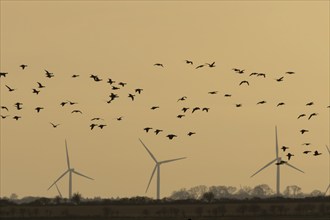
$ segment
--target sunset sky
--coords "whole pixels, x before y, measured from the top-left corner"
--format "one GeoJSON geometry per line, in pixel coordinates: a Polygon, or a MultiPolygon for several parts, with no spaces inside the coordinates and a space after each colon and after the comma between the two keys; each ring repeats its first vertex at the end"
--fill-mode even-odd
{"type": "MultiPolygon", "coordinates": [[[[155,164],[139,140],[143,141],[159,161],[181,157],[188,158],[161,166],[161,197],[170,196],[173,191],[198,185],[254,186],[265,183],[275,190],[275,164],[250,179],[253,173],[275,158],[275,125],[278,129],[279,147],[288,146],[288,151],[279,153],[285,161],[287,152],[294,154],[289,163],[303,170],[305,175],[285,166],[281,166],[281,192],[287,185],[299,185],[306,194],[315,189],[325,190],[329,182],[329,155],[325,149],[329,144],[330,87],[329,66],[329,1],[158,1],[1,1],[0,62],[0,72],[9,72],[5,77],[1,77],[1,106],[6,106],[9,111],[1,109],[1,116],[10,115],[1,121],[1,197],[16,193],[19,197],[30,196],[56,197],[56,188],[46,189],[66,170],[65,139],[67,140],[71,166],[79,172],[96,179],[92,181],[73,175],[73,193],[78,191],[85,197],[105,197],[156,196],[156,180],[155,176],[146,195],[145,190],[155,164]],[[323,155],[302,154],[304,150],[319,151],[323,155]],[[209,112],[198,110],[192,114],[193,107],[209,107],[209,112]],[[113,92],[120,97],[108,104],[109,96],[113,92]],[[67,100],[79,103],[62,107],[60,103],[67,100]],[[215,62],[215,68],[206,66],[196,69],[198,65],[215,62]],[[90,129],[92,123],[108,125],[101,129],[97,127],[90,129]],[[249,75],[254,72],[267,74],[265,78],[249,75]],[[103,81],[95,82],[89,74],[97,75],[103,81]],[[54,78],[46,78],[45,70],[54,73],[54,78]],[[17,101],[23,103],[21,110],[17,110],[14,105],[17,101]],[[245,69],[243,74],[236,73],[232,68],[245,69]],[[90,121],[96,117],[102,117],[105,121],[90,121]],[[167,138],[167,134],[176,134],[172,141],[167,138]],[[45,107],[38,113],[34,110],[37,106],[45,107]],[[107,82],[109,78],[116,81],[112,86],[107,82]],[[41,91],[38,95],[31,92],[33,88],[41,91]],[[141,95],[134,91],[138,88],[143,88],[141,95]],[[191,108],[185,113],[181,112],[182,107],[191,108]],[[163,129],[158,135],[154,134],[155,129],[163,129]],[[23,71],[20,67],[21,63],[28,65],[23,71]],[[310,131],[303,134],[299,133],[302,128],[310,131]],[[54,129],[50,122],[61,125],[54,129]],[[133,102],[127,94],[135,94],[133,102]],[[23,117],[17,121],[13,119],[15,115],[23,117]],[[153,127],[147,134],[144,127],[153,127]],[[188,64],[184,60],[192,60],[194,65],[188,64]],[[10,93],[6,85],[16,90],[10,93]],[[176,117],[180,113],[186,115],[180,119],[176,117]],[[319,114],[308,120],[311,113],[319,114]],[[81,109],[82,114],[70,112],[81,109]],[[244,79],[250,83],[239,85],[244,79]],[[39,90],[37,82],[45,86],[39,90]],[[177,100],[184,96],[188,98],[184,101],[177,100]],[[151,110],[151,106],[160,106],[155,110],[151,110]],[[128,83],[123,88],[119,82],[128,83]],[[264,99],[266,104],[256,104],[264,99]],[[282,83],[275,80],[284,77],[282,83]],[[299,114],[307,114],[298,120],[299,114]],[[122,115],[123,121],[115,120],[122,115]],[[164,67],[154,66],[160,62],[164,67]],[[121,89],[112,90],[113,85],[121,89]],[[187,136],[190,131],[197,134],[187,136]],[[276,107],[282,101],[285,105],[276,107]],[[307,141],[311,146],[303,146],[307,141]],[[296,72],[290,75],[287,71],[296,72]]],[[[68,175],[57,184],[63,195],[68,196],[68,175]]]]}

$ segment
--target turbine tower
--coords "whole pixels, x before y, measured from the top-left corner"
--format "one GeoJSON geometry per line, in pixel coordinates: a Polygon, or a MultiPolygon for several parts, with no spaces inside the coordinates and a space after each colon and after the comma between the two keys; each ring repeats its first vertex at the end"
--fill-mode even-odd
{"type": "Polygon", "coordinates": [[[66,151],[67,163],[68,169],[53,183],[48,189],[48,190],[54,185],[64,176],[68,173],[69,173],[69,199],[73,198],[72,197],[72,175],[73,173],[79,175],[88,179],[94,180],[93,179],[78,172],[73,168],[71,168],[69,158],[67,144],[66,139],[65,141],[66,151]]]}
{"type": "Polygon", "coordinates": [[[277,130],[277,126],[275,126],[275,142],[276,158],[268,163],[263,167],[253,174],[251,177],[255,176],[257,174],[275,162],[276,162],[275,164],[277,165],[276,174],[276,195],[279,196],[280,194],[280,165],[283,164],[284,164],[301,172],[303,173],[305,172],[301,170],[288,163],[287,161],[282,161],[282,159],[283,158],[279,157],[278,148],[278,143],[277,130]]]}
{"type": "Polygon", "coordinates": [[[327,150],[329,154],[329,183],[324,195],[326,196],[327,193],[330,188],[330,150],[328,146],[326,145],[327,150]]]}
{"type": "Polygon", "coordinates": [[[183,157],[169,160],[159,161],[157,161],[157,159],[155,157],[142,141],[143,140],[139,139],[142,144],[145,148],[151,157],[155,162],[156,163],[151,175],[148,185],[146,189],[146,193],[147,192],[153,177],[156,170],[157,170],[157,200],[161,199],[160,198],[160,165],[162,164],[171,162],[184,159],[187,157],[183,157]]]}

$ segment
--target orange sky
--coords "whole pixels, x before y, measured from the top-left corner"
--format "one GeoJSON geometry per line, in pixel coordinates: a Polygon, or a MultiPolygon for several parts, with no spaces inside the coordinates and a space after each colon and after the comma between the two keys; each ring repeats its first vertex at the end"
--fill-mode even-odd
{"type": "MultiPolygon", "coordinates": [[[[156,178],[151,184],[148,193],[144,193],[154,165],[152,160],[138,140],[140,137],[160,161],[185,156],[186,160],[163,165],[161,171],[161,197],[169,196],[172,191],[202,184],[209,186],[215,185],[250,186],[265,183],[275,190],[275,164],[251,179],[253,173],[275,157],[275,125],[278,126],[279,146],[290,146],[289,151],[295,155],[289,162],[307,173],[301,174],[287,167],[281,167],[281,189],[288,185],[299,185],[304,193],[316,189],[325,190],[328,184],[329,174],[328,160],[325,145],[329,145],[329,7],[329,1],[236,1],[232,2],[222,1],[167,1],[160,2],[140,1],[73,1],[69,2],[41,1],[1,1],[1,72],[8,72],[7,78],[1,77],[1,105],[9,107],[9,112],[1,108],[1,115],[11,115],[1,121],[1,196],[8,196],[15,191],[20,197],[28,195],[54,197],[57,193],[55,189],[46,190],[66,169],[65,138],[68,142],[71,165],[78,171],[96,180],[92,181],[73,176],[73,192],[79,191],[85,197],[149,196],[154,198],[156,191],[156,178]],[[101,117],[107,125],[104,129],[96,128],[91,131],[89,127],[92,117],[101,117]],[[125,87],[115,91],[106,82],[108,78],[128,83],[125,87]],[[324,153],[318,157],[302,154],[307,148],[324,153]],[[105,103],[112,91],[121,97],[109,104],[105,103]],[[32,89],[37,87],[37,81],[45,85],[38,95],[32,93],[32,89]],[[152,130],[148,133],[142,130],[146,127],[165,130],[156,136],[152,130]],[[308,121],[307,117],[297,120],[298,115],[304,113],[308,116],[314,112],[319,114],[308,121]],[[176,117],[183,107],[191,107],[181,120],[176,117]],[[192,115],[191,108],[198,107],[210,107],[210,112],[195,111],[192,115]],[[68,100],[79,102],[76,106],[60,106],[61,102],[68,100]],[[214,62],[216,67],[195,69],[197,65],[214,62]],[[97,74],[103,81],[94,83],[89,74],[97,74]],[[55,77],[50,79],[45,77],[44,68],[54,73],[55,77]],[[266,78],[248,75],[253,72],[266,73],[266,78]],[[13,105],[17,102],[23,102],[23,109],[18,111],[13,105]],[[171,141],[165,137],[170,132],[179,136],[171,141]],[[244,74],[235,73],[232,68],[246,69],[244,74]],[[59,128],[53,129],[49,122],[60,123],[59,128]],[[84,114],[71,114],[73,109],[80,109],[84,114]],[[37,106],[45,107],[39,114],[34,111],[37,106]],[[134,93],[136,88],[143,88],[141,95],[134,93]],[[243,80],[248,80],[250,85],[238,85],[243,80]],[[16,114],[23,118],[17,121],[11,119],[16,114]],[[5,85],[18,89],[10,93],[5,85]],[[129,93],[135,94],[135,101],[127,97],[129,93]],[[309,129],[308,133],[300,134],[299,129],[309,129]],[[185,64],[186,59],[194,61],[194,65],[185,64]],[[189,131],[197,132],[192,137],[186,136],[189,131]],[[301,145],[306,142],[313,143],[309,148],[301,145]],[[29,66],[23,70],[18,66],[24,63],[29,66]],[[149,109],[154,105],[161,107],[155,111],[149,109]],[[285,102],[285,106],[275,107],[279,102],[285,102]],[[176,101],[183,96],[189,97],[184,101],[176,101]],[[266,104],[256,105],[261,100],[267,100],[266,104]],[[274,80],[284,76],[283,83],[274,80]],[[230,98],[223,97],[225,93],[233,94],[230,98]],[[165,68],[153,66],[161,62],[165,68]],[[71,78],[72,74],[80,74],[79,78],[71,78]],[[293,75],[284,74],[287,71],[295,71],[293,75]],[[214,95],[209,95],[209,91],[219,91],[214,95]],[[122,122],[114,119],[123,115],[122,122]],[[313,106],[305,106],[309,102],[314,102],[313,106]],[[234,107],[241,102],[242,108],[234,107]]],[[[66,177],[57,184],[65,196],[68,192],[68,178],[66,177]]]]}

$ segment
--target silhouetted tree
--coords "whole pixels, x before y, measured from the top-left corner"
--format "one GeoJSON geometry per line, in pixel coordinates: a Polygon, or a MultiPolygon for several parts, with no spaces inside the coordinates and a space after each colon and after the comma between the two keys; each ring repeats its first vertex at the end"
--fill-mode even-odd
{"type": "Polygon", "coordinates": [[[290,197],[295,198],[299,195],[300,197],[302,193],[301,192],[301,188],[299,186],[295,185],[289,185],[291,186],[287,186],[284,191],[283,193],[286,197],[290,197]]]}
{"type": "Polygon", "coordinates": [[[220,198],[228,198],[232,197],[233,193],[236,191],[236,187],[228,186],[213,186],[209,187],[209,192],[212,192],[214,194],[215,198],[219,199],[220,198]]]}
{"type": "Polygon", "coordinates": [[[263,184],[255,186],[253,190],[252,191],[252,196],[256,197],[263,198],[267,197],[273,194],[273,190],[266,184],[263,184]]]}
{"type": "Polygon", "coordinates": [[[314,197],[323,196],[323,193],[319,190],[313,190],[310,194],[310,196],[314,197]]]}
{"type": "Polygon", "coordinates": [[[78,204],[81,202],[82,196],[79,192],[77,192],[73,194],[71,200],[73,203],[78,204]]]}
{"type": "Polygon", "coordinates": [[[188,191],[184,188],[181,189],[177,191],[174,191],[170,197],[171,199],[178,200],[184,200],[191,199],[191,196],[188,191]]]}
{"type": "Polygon", "coordinates": [[[18,200],[18,195],[16,193],[12,193],[9,198],[10,200],[14,201],[18,200]]]}
{"type": "Polygon", "coordinates": [[[213,192],[205,192],[202,197],[203,202],[204,201],[208,201],[206,202],[211,203],[213,200],[214,202],[215,196],[213,192]]]}
{"type": "Polygon", "coordinates": [[[190,198],[197,199],[201,199],[204,194],[204,193],[208,191],[208,187],[204,185],[199,185],[194,187],[193,187],[188,190],[189,195],[190,193],[190,198]]]}

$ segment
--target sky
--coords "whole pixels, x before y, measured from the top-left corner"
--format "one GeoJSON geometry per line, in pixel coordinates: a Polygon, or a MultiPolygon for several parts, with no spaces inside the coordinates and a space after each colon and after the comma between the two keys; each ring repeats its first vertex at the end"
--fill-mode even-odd
{"type": "MultiPolygon", "coordinates": [[[[281,166],[281,192],[287,185],[299,185],[306,194],[315,189],[325,190],[329,182],[329,156],[325,147],[329,144],[330,85],[329,72],[329,1],[321,1],[123,1],[1,1],[0,20],[0,71],[9,73],[1,79],[1,106],[6,106],[9,111],[1,109],[1,116],[10,115],[1,121],[1,197],[16,193],[19,197],[30,196],[56,197],[56,188],[47,189],[66,169],[65,139],[67,143],[71,166],[77,171],[94,179],[90,180],[73,175],[73,192],[79,192],[85,197],[107,197],[156,196],[156,175],[152,181],[149,190],[145,193],[150,176],[155,164],[139,140],[141,139],[159,161],[183,157],[188,158],[161,166],[161,197],[171,196],[172,191],[199,185],[252,186],[267,184],[275,191],[275,164],[251,178],[252,174],[275,158],[275,125],[278,130],[279,147],[288,146],[286,153],[280,150],[280,155],[285,161],[287,152],[295,154],[289,162],[306,173],[301,173],[287,166],[281,166]],[[318,151],[323,155],[302,154],[304,150],[318,151]],[[117,93],[119,97],[108,104],[110,93],[117,93]],[[90,129],[92,123],[108,125],[102,129],[97,127],[90,129]],[[198,110],[192,113],[194,107],[209,108],[209,112],[198,110]],[[69,101],[78,103],[62,107],[59,103],[69,101]],[[54,74],[52,78],[46,78],[45,69],[54,74]],[[13,105],[17,102],[23,103],[21,111],[13,105]],[[90,78],[91,73],[102,80],[97,82],[90,78]],[[166,137],[168,133],[178,135],[171,140],[166,137]],[[266,73],[265,78],[250,73],[266,73]],[[38,113],[34,109],[38,106],[45,108],[38,113]],[[134,91],[138,88],[144,89],[140,95],[134,91]],[[242,74],[235,72],[233,68],[244,70],[242,74]],[[153,128],[148,133],[144,131],[145,126],[153,128]],[[111,85],[107,82],[109,78],[117,82],[111,85]],[[15,115],[22,116],[18,121],[12,119],[15,115]],[[180,110],[184,107],[191,108],[185,113],[180,110]],[[302,128],[310,131],[303,134],[299,133],[302,128]],[[215,62],[215,68],[204,64],[215,62]],[[157,135],[153,132],[157,129],[164,130],[157,135]],[[100,121],[90,121],[96,117],[104,119],[100,121]],[[39,94],[32,93],[33,89],[41,90],[39,94]],[[21,63],[28,65],[24,70],[20,67],[21,63]],[[17,90],[10,93],[6,86],[17,90]],[[129,98],[128,94],[134,94],[134,101],[129,98]],[[60,125],[54,129],[50,122],[60,125]],[[187,64],[185,60],[193,61],[193,65],[187,64]],[[39,89],[37,82],[46,87],[39,89]],[[155,110],[151,110],[151,106],[160,106],[155,110]],[[308,120],[311,113],[318,114],[308,120]],[[183,101],[177,101],[184,96],[188,97],[183,101]],[[180,114],[186,115],[180,119],[176,116],[180,114]],[[82,113],[70,113],[79,109],[82,113]],[[307,114],[298,120],[299,114],[307,114]],[[164,67],[153,65],[160,62],[164,67]],[[196,132],[191,137],[187,132],[196,132]],[[119,82],[127,83],[123,88],[119,82]],[[283,76],[283,82],[276,81],[283,76]],[[256,104],[264,100],[266,104],[256,104]],[[308,147],[302,143],[312,143],[308,147]],[[113,91],[112,85],[119,88],[113,91]],[[80,77],[73,78],[74,73],[80,77]],[[280,102],[286,103],[277,107],[280,102]]],[[[65,197],[68,193],[68,176],[64,176],[57,185],[65,197]]]]}

